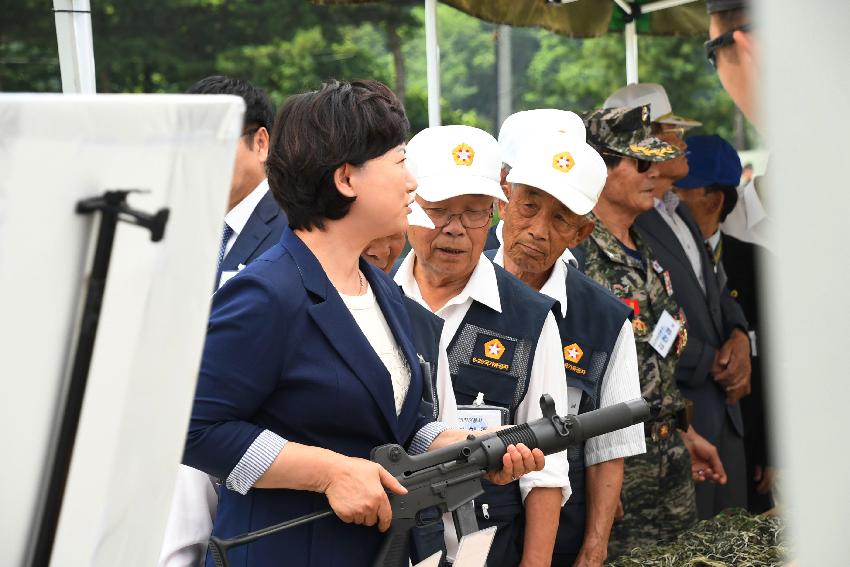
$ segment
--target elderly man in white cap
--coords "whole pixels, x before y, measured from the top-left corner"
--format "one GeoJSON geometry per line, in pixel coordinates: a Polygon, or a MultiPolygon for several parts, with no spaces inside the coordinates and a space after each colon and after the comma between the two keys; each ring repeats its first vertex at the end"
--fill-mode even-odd
{"type": "MultiPolygon", "coordinates": [[[[553,133],[529,138],[512,163],[513,167],[507,177],[508,203],[499,203],[503,228],[501,236],[502,243],[493,260],[534,289],[558,301],[555,312],[560,333],[566,382],[569,388],[570,413],[577,414],[640,397],[641,391],[630,308],[611,293],[578,270],[569,248],[577,246],[593,231],[594,223],[586,217],[595,205],[608,175],[604,160],[579,136],[553,133]]],[[[553,564],[559,566],[601,566],[607,556],[607,544],[620,497],[624,458],[646,452],[643,427],[638,425],[591,439],[583,446],[569,452],[571,486],[574,493],[562,510],[553,564]]]]}
{"type": "MultiPolygon", "coordinates": [[[[585,140],[585,130],[582,118],[573,112],[549,108],[522,111],[512,114],[505,119],[499,131],[498,138],[502,161],[500,183],[504,191],[508,187],[507,176],[521,148],[529,138],[548,132],[565,134],[585,140]]],[[[485,250],[494,250],[499,247],[502,222],[496,226],[492,227],[488,235],[485,250]]]]}
{"type": "MultiPolygon", "coordinates": [[[[532,290],[482,255],[495,200],[505,200],[499,183],[500,157],[497,141],[486,132],[467,126],[444,126],[424,130],[411,139],[407,147],[408,164],[419,183],[417,199],[437,228],[409,227],[408,237],[413,249],[401,264],[394,278],[406,294],[445,320],[440,345],[447,358],[439,364],[435,393],[442,421],[458,420],[462,425],[487,427],[521,423],[540,417],[539,397],[546,392],[554,398],[557,412],[567,411],[567,391],[563,373],[560,337],[552,311],[554,301],[532,290]]],[[[560,510],[570,494],[566,451],[547,457],[545,468],[504,489],[485,483],[485,494],[475,500],[475,511],[480,527],[497,526],[497,532],[487,564],[491,567],[550,565],[560,510]]],[[[450,558],[456,545],[454,529],[447,524],[446,543],[450,558]]]]}

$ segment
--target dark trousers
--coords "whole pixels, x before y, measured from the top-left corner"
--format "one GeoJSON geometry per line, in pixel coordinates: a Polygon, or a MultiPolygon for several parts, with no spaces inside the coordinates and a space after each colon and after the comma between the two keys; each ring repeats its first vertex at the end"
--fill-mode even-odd
{"type": "Polygon", "coordinates": [[[727,476],[727,483],[723,485],[707,482],[696,484],[696,500],[698,517],[702,520],[712,518],[721,511],[728,508],[747,508],[747,486],[748,482],[743,438],[735,430],[727,414],[720,434],[715,443],[727,476]]]}

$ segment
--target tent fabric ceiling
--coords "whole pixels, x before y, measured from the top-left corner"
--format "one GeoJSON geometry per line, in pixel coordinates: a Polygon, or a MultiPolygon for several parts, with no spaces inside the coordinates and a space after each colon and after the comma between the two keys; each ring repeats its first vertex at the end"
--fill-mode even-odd
{"type": "MultiPolygon", "coordinates": [[[[624,24],[623,13],[612,1],[598,0],[581,0],[565,5],[548,4],[543,0],[439,0],[443,3],[473,16],[493,23],[524,27],[540,27],[562,35],[573,37],[597,37],[612,31],[622,31],[624,24]]],[[[706,14],[704,0],[643,15],[638,18],[636,25],[638,33],[648,33],[654,35],[704,36],[708,27],[708,18],[706,14]]],[[[318,4],[366,4],[372,0],[312,0],[318,4]]],[[[637,4],[646,4],[651,0],[640,0],[637,4]]]]}

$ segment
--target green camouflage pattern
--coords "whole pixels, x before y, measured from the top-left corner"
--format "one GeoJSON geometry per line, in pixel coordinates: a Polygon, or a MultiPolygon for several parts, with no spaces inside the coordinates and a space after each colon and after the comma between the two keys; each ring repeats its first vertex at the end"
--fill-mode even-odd
{"type": "Polygon", "coordinates": [[[651,135],[650,106],[645,105],[633,108],[613,108],[596,110],[584,117],[587,133],[587,141],[598,148],[610,150],[615,153],[645,161],[663,162],[683,155],[680,149],[651,135]]]}
{"type": "Polygon", "coordinates": [[[692,527],[697,521],[694,486],[691,475],[691,461],[690,456],[679,435],[674,432],[669,437],[656,441],[646,438],[647,453],[626,458],[624,464],[624,476],[621,494],[624,516],[613,524],[608,547],[608,559],[612,560],[638,547],[652,546],[675,539],[678,535],[692,527]]]}
{"type": "Polygon", "coordinates": [[[632,236],[646,264],[646,268],[636,259],[626,254],[613,235],[606,229],[595,215],[590,214],[596,225],[591,235],[581,245],[586,254],[584,273],[608,289],[634,310],[633,324],[640,374],[642,396],[655,407],[661,407],[661,417],[670,417],[684,406],[684,400],[675,382],[675,372],[680,352],[684,349],[687,334],[683,323],[675,348],[663,359],[648,342],[656,323],[665,310],[682,323],[685,315],[665,286],[664,273],[653,270],[653,264],[659,265],[648,247],[633,230],[632,236]]]}
{"type": "MultiPolygon", "coordinates": [[[[633,322],[642,395],[659,413],[660,418],[670,420],[686,404],[676,384],[675,372],[679,357],[687,341],[684,314],[673,297],[668,274],[656,260],[647,244],[633,231],[631,235],[646,265],[628,255],[596,216],[590,213],[595,225],[594,232],[580,245],[585,253],[584,273],[608,289],[634,310],[633,322]],[[681,329],[674,348],[663,358],[648,344],[652,331],[664,310],[680,321],[681,329]]],[[[609,545],[609,557],[615,557],[614,551],[621,554],[634,547],[671,538],[692,525],[697,519],[690,457],[677,433],[673,429],[665,440],[646,437],[647,453],[625,459],[624,482],[621,496],[626,516],[614,524],[609,545]]]]}

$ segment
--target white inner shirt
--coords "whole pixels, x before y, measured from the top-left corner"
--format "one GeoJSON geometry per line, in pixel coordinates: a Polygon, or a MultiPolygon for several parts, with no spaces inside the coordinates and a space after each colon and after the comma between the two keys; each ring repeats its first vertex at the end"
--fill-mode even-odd
{"type": "Polygon", "coordinates": [[[701,250],[696,246],[703,246],[702,238],[698,243],[694,238],[689,228],[676,211],[680,198],[672,191],[668,191],[661,200],[654,198],[654,204],[657,211],[672,230],[685,251],[700,286],[705,295],[706,289],[702,268],[701,257],[701,250]]]}
{"type": "Polygon", "coordinates": [[[268,180],[264,179],[253,190],[226,214],[224,218],[225,222],[233,231],[225,247],[225,256],[229,253],[239,235],[244,229],[244,228],[259,202],[269,190],[268,180]]]}
{"type": "Polygon", "coordinates": [[[394,398],[396,415],[399,415],[410,385],[411,375],[405,356],[396,341],[389,327],[371,288],[368,284],[365,294],[358,296],[351,296],[340,293],[340,296],[370,344],[390,374],[394,398]]]}

